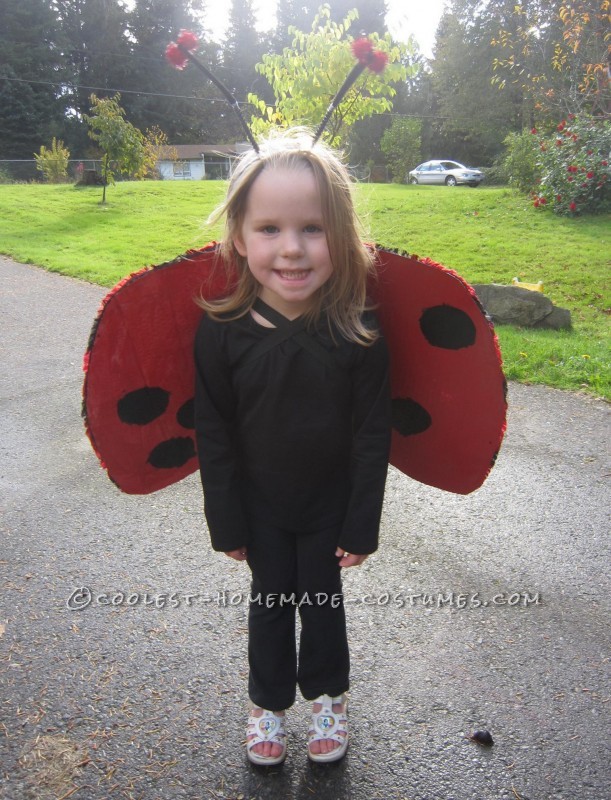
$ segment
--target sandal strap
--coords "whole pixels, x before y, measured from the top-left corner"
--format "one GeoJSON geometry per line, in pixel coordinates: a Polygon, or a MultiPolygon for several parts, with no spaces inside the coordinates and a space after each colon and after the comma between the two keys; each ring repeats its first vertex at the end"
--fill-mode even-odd
{"type": "MultiPolygon", "coordinates": [[[[250,751],[254,745],[267,741],[284,746],[286,737],[285,722],[285,716],[280,716],[269,710],[262,709],[262,713],[259,717],[251,713],[248,719],[246,737],[253,737],[247,741],[247,747],[250,751]]],[[[254,706],[253,710],[258,709],[260,707],[254,706]]]]}
{"type": "Polygon", "coordinates": [[[346,712],[346,698],[344,694],[334,698],[328,695],[322,695],[313,701],[323,706],[318,712],[312,712],[312,724],[308,734],[309,742],[324,740],[332,740],[342,745],[348,736],[348,722],[346,712]],[[341,713],[333,711],[333,704],[342,704],[344,709],[341,713]]]}

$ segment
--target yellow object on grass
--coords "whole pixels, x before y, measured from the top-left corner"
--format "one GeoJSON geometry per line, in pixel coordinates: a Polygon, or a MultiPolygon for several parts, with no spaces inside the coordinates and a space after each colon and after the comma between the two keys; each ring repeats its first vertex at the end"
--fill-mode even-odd
{"type": "Polygon", "coordinates": [[[518,277],[514,277],[512,280],[512,284],[519,287],[532,291],[544,292],[544,286],[542,280],[534,284],[520,281],[518,277]]]}

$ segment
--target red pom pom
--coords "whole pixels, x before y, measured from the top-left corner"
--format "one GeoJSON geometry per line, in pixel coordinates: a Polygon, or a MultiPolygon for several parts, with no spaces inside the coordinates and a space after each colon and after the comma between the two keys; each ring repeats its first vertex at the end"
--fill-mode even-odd
{"type": "Polygon", "coordinates": [[[196,49],[198,45],[198,40],[196,36],[192,32],[182,29],[177,39],[178,44],[182,45],[186,50],[192,51],[196,49]]]}
{"type": "Polygon", "coordinates": [[[188,60],[187,55],[180,49],[176,43],[170,43],[167,47],[165,53],[166,58],[176,69],[184,69],[188,60]]]}
{"type": "Polygon", "coordinates": [[[380,51],[373,51],[373,46],[371,42],[368,38],[361,38],[354,41],[351,46],[353,54],[361,64],[367,67],[372,71],[376,73],[381,73],[384,69],[388,61],[388,55],[380,51]]]}
{"type": "Polygon", "coordinates": [[[371,54],[373,50],[373,44],[366,38],[361,38],[352,42],[351,48],[354,56],[363,64],[367,65],[371,54]]]}
{"type": "Polygon", "coordinates": [[[376,51],[371,54],[369,61],[367,65],[369,69],[375,73],[379,73],[383,72],[388,62],[388,55],[381,51],[376,51]]]}

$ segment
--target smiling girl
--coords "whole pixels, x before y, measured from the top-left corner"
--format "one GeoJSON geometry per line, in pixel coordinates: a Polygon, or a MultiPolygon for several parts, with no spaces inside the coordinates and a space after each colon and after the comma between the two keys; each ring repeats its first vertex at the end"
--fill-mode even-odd
{"type": "Polygon", "coordinates": [[[251,705],[247,728],[247,756],[253,764],[280,764],[286,756],[285,710],[294,703],[297,687],[313,705],[307,755],[315,762],[336,761],[344,755],[349,741],[345,694],[349,687],[349,658],[340,569],[359,565],[376,549],[389,454],[391,419],[387,350],[373,314],[367,310],[367,282],[373,268],[371,254],[361,242],[348,173],[336,153],[304,131],[294,130],[267,140],[241,158],[230,181],[227,198],[217,213],[227,220],[221,252],[234,280],[232,294],[217,301],[200,301],[206,311],[196,337],[196,429],[206,517],[214,549],[248,565],[252,573],[252,601],[249,607],[249,693],[251,705]],[[298,607],[301,621],[299,650],[295,638],[295,612],[298,607]]]}

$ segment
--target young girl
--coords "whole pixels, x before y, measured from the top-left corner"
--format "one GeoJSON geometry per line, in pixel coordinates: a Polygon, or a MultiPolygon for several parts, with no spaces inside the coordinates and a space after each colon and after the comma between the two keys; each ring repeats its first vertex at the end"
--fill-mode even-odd
{"type": "Polygon", "coordinates": [[[206,311],[196,337],[196,429],[206,517],[214,549],[238,561],[247,561],[253,575],[249,614],[249,694],[252,705],[247,728],[247,754],[251,763],[273,765],[286,758],[285,710],[294,703],[297,684],[303,696],[313,704],[307,755],[315,762],[337,761],[346,751],[348,740],[345,693],[349,687],[349,658],[340,569],[361,564],[376,548],[388,461],[391,423],[387,349],[372,314],[367,311],[366,284],[373,268],[371,254],[361,242],[348,173],[337,155],[305,132],[295,130],[265,142],[242,157],[231,178],[227,198],[218,213],[226,216],[226,228],[221,250],[226,264],[233,265],[235,281],[231,295],[215,302],[200,302],[206,311]],[[295,609],[301,618],[301,636],[297,655],[295,631],[295,609]]]}

